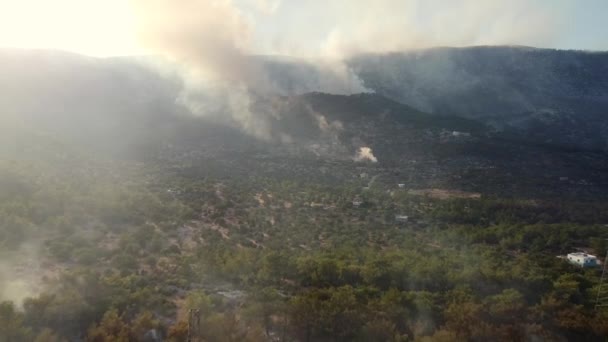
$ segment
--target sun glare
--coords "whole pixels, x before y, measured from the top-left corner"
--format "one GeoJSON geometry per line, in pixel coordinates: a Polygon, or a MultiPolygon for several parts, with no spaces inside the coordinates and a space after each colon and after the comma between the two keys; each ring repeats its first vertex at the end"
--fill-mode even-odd
{"type": "Polygon", "coordinates": [[[140,53],[135,35],[133,20],[133,14],[128,5],[128,1],[120,0],[57,0],[53,1],[41,0],[0,0],[0,47],[50,49],[65,50],[88,55],[97,56],[125,55],[140,53]]]}

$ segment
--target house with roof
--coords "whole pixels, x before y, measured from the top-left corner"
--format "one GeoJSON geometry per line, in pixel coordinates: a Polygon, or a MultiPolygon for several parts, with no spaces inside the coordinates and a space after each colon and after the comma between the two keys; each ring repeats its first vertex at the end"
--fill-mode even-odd
{"type": "Polygon", "coordinates": [[[405,215],[396,215],[395,217],[395,221],[399,223],[407,223],[409,220],[409,216],[405,215]]]}
{"type": "Polygon", "coordinates": [[[575,253],[569,253],[567,256],[567,260],[571,263],[581,267],[594,267],[599,265],[599,263],[597,257],[583,252],[577,252],[575,253]]]}

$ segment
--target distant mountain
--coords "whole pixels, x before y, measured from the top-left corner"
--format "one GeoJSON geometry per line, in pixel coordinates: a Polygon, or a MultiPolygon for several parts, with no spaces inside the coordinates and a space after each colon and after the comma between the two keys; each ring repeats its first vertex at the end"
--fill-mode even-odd
{"type": "MultiPolygon", "coordinates": [[[[237,117],[219,110],[207,116],[195,116],[177,101],[182,86],[178,78],[164,77],[132,58],[98,59],[47,51],[0,51],[0,152],[0,158],[48,158],[63,163],[67,155],[86,155],[94,158],[117,157],[134,161],[152,161],[156,165],[197,173],[251,177],[262,175],[290,179],[314,179],[338,182],[356,179],[363,173],[382,175],[378,181],[388,184],[407,182],[413,188],[453,188],[488,193],[560,196],[566,192],[574,196],[606,196],[608,161],[605,152],[606,107],[605,74],[591,72],[605,69],[605,54],[514,48],[472,48],[468,49],[438,49],[419,52],[420,57],[410,54],[359,57],[351,62],[355,71],[375,93],[338,95],[316,92],[298,93],[315,84],[277,94],[249,94],[247,101],[250,118],[265,128],[265,136],[251,135],[237,117]],[[357,153],[367,147],[374,157],[358,161],[357,153]],[[573,71],[567,72],[559,65],[571,65],[573,71]]],[[[277,63],[290,72],[278,73],[275,83],[295,84],[299,72],[309,73],[309,80],[318,80],[315,67],[292,60],[265,59],[263,63],[277,63]]]]}
{"type": "Polygon", "coordinates": [[[378,93],[426,112],[472,118],[532,141],[588,149],[608,150],[608,52],[565,51],[524,47],[473,47],[469,48],[438,48],[399,53],[376,55],[361,55],[350,59],[349,64],[363,81],[365,86],[378,93]]]}
{"type": "MultiPolygon", "coordinates": [[[[380,55],[359,55],[346,62],[353,72],[335,73],[335,65],[318,64],[293,58],[251,56],[267,73],[270,85],[279,95],[290,96],[316,91],[340,94],[350,94],[368,90],[425,113],[474,119],[514,139],[563,147],[590,150],[608,150],[608,52],[565,51],[522,47],[473,47],[469,48],[438,48],[380,55]]],[[[139,124],[140,117],[129,123],[122,122],[120,127],[111,127],[101,118],[109,115],[124,116],[121,121],[140,116],[162,118],[167,113],[185,112],[176,102],[181,84],[177,78],[164,77],[130,58],[95,59],[66,53],[49,51],[1,50],[0,55],[0,92],[0,106],[5,114],[14,112],[34,120],[50,120],[48,124],[57,125],[64,121],[74,122],[75,118],[68,115],[78,113],[76,120],[99,121],[95,131],[122,132],[121,128],[139,124]],[[36,101],[31,101],[31,94],[36,94],[36,101]]],[[[87,136],[96,132],[81,131],[87,136]]]]}
{"type": "Polygon", "coordinates": [[[135,59],[123,58],[97,59],[57,51],[3,50],[0,54],[0,85],[3,128],[16,125],[35,134],[59,137],[69,143],[112,153],[139,153],[141,148],[147,149],[169,141],[197,142],[202,147],[208,139],[218,142],[223,138],[222,146],[235,141],[247,142],[246,146],[283,144],[289,147],[311,147],[315,152],[348,159],[360,145],[377,138],[391,140],[389,131],[400,125],[410,125],[421,129],[432,128],[471,130],[482,126],[470,120],[432,116],[378,94],[365,94],[342,96],[319,93],[306,93],[305,90],[331,85],[335,80],[320,74],[322,68],[293,59],[257,57],[271,75],[275,75],[275,86],[286,85],[283,94],[250,94],[253,119],[267,128],[268,132],[261,142],[240,132],[241,127],[232,116],[222,112],[225,108],[218,106],[220,112],[211,112],[208,116],[196,117],[178,102],[182,85],[178,78],[164,77],[135,59]],[[307,81],[299,82],[300,75],[306,75],[307,81]]]}
{"type": "Polygon", "coordinates": [[[133,148],[149,135],[156,132],[152,127],[162,126],[171,119],[168,113],[176,114],[182,109],[175,107],[175,99],[179,91],[179,82],[163,77],[131,59],[98,59],[59,51],[37,50],[18,50],[6,49],[0,51],[0,129],[10,124],[29,129],[35,133],[59,137],[74,145],[89,145],[99,150],[115,152],[133,148]]]}

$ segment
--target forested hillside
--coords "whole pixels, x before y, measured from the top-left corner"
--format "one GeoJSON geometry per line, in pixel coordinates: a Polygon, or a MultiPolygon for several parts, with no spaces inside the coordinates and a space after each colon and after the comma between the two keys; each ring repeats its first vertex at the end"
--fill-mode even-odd
{"type": "MultiPolygon", "coordinates": [[[[557,257],[581,249],[603,256],[606,251],[608,202],[595,189],[602,189],[603,178],[592,179],[592,166],[601,170],[601,155],[582,155],[527,146],[520,163],[533,166],[535,152],[556,163],[556,171],[571,171],[569,180],[528,172],[514,176],[518,144],[486,136],[483,126],[447,119],[430,120],[413,110],[376,96],[337,97],[315,94],[289,100],[287,108],[311,128],[292,135],[292,145],[255,141],[237,130],[186,117],[172,117],[153,131],[165,135],[128,136],[112,143],[127,147],[135,136],[138,154],[100,154],[97,145],[73,145],[70,137],[47,128],[15,125],[5,131],[0,166],[1,257],[0,270],[0,338],[9,341],[60,341],[64,340],[119,341],[185,340],[189,330],[206,341],[326,340],[384,341],[389,340],[601,340],[608,332],[606,312],[594,310],[601,271],[576,267],[557,257]],[[353,160],[356,146],[371,145],[378,160],[353,160]],[[507,178],[505,190],[492,181],[482,182],[489,175],[507,178]],[[580,167],[558,166],[568,157],[581,161],[580,167]],[[582,196],[554,196],[559,189],[578,191],[582,196]],[[332,138],[319,127],[337,127],[336,120],[342,125],[332,138]],[[190,311],[199,309],[200,324],[193,328],[190,311]],[[584,174],[594,186],[583,183],[572,174],[584,174]],[[452,131],[468,129],[470,136],[456,137],[452,131]],[[326,124],[320,124],[312,112],[325,117],[326,124]],[[546,187],[529,188],[535,182],[546,182],[546,187]],[[314,140],[321,145],[316,149],[306,145],[314,140]],[[459,183],[460,172],[469,179],[459,183]]],[[[289,134],[289,120],[280,128],[289,134]]]]}
{"type": "Polygon", "coordinates": [[[242,122],[218,109],[210,115],[193,115],[178,100],[181,82],[164,79],[139,64],[53,55],[39,56],[31,53],[3,56],[0,65],[18,65],[20,60],[33,58],[32,68],[11,69],[13,84],[1,79],[0,125],[0,341],[186,341],[189,335],[202,341],[437,341],[604,340],[608,334],[608,312],[595,305],[608,294],[599,288],[602,267],[580,268],[563,259],[567,253],[582,251],[604,258],[608,247],[608,159],[603,151],[554,144],[496,128],[492,123],[448,112],[431,114],[386,94],[332,95],[318,92],[299,94],[250,94],[247,112],[266,128],[264,137],[252,134],[242,122]],[[65,82],[48,81],[46,74],[65,82]]]}
{"type": "Polygon", "coordinates": [[[561,146],[606,150],[608,98],[608,52],[570,51],[514,46],[481,46],[461,48],[435,48],[388,54],[370,54],[353,57],[349,62],[366,87],[378,93],[426,112],[477,119],[498,129],[518,134],[521,139],[561,146]]]}

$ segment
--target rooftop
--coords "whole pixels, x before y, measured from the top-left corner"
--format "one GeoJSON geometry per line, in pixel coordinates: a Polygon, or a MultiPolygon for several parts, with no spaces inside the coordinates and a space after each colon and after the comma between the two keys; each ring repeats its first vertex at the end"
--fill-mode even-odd
{"type": "Polygon", "coordinates": [[[585,257],[596,258],[596,256],[592,255],[582,252],[576,252],[574,253],[569,253],[568,255],[581,257],[585,257]]]}

